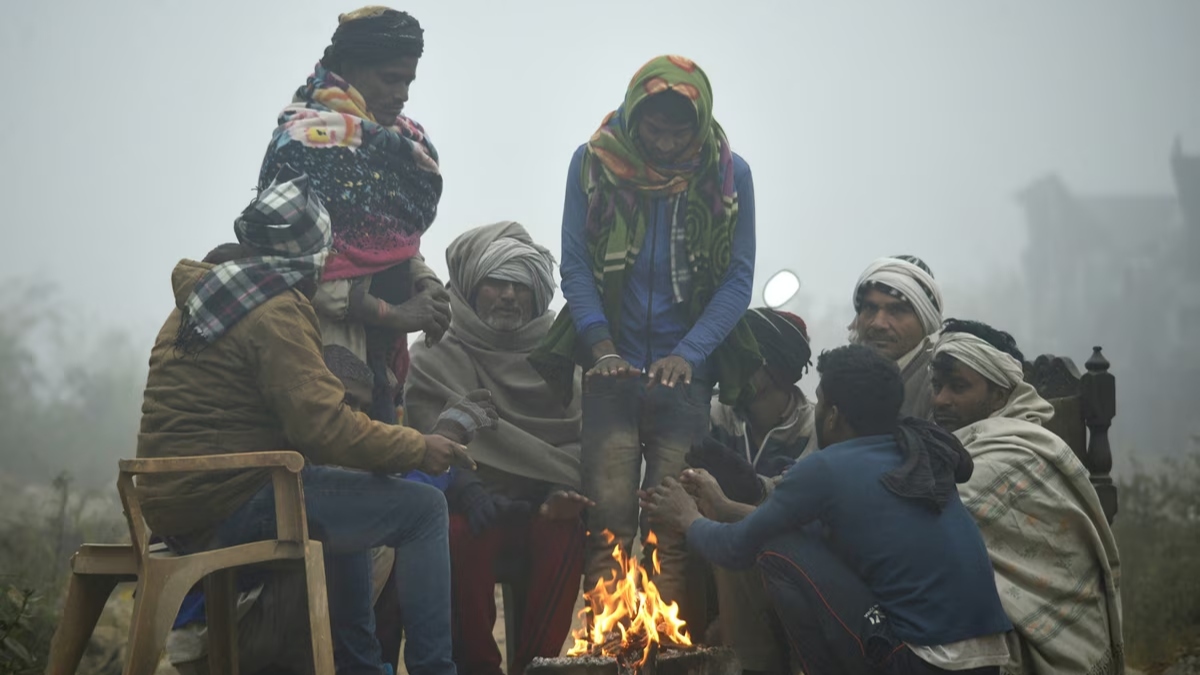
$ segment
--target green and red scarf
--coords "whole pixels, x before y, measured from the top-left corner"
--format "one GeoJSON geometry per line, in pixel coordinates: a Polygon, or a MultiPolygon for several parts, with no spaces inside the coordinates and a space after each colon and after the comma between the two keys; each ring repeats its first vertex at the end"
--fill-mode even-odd
{"type": "MultiPolygon", "coordinates": [[[[588,202],[586,229],[593,270],[612,336],[619,335],[621,302],[627,275],[640,252],[654,200],[666,198],[671,225],[671,279],[676,302],[687,305],[689,319],[696,322],[720,284],[731,262],[733,233],[737,223],[738,201],[734,180],[733,155],[727,137],[712,115],[712,88],[705,73],[688,58],[672,55],[653,58],[634,75],[622,106],[608,115],[588,142],[579,178],[588,202]],[[678,92],[693,104],[699,131],[678,162],[670,167],[654,165],[645,159],[638,143],[635,124],[639,105],[653,95],[666,91],[678,92]]],[[[570,398],[574,366],[591,367],[591,351],[579,340],[569,312],[563,310],[530,361],[551,386],[570,398]]],[[[733,404],[751,393],[750,378],[763,362],[754,338],[744,318],[710,357],[715,366],[722,402],[733,404]]]]}

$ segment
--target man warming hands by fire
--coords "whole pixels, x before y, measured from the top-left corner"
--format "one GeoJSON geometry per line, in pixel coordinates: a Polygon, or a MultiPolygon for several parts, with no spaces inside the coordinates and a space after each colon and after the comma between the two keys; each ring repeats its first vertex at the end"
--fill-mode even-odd
{"type": "MultiPolygon", "coordinates": [[[[816,362],[820,379],[815,412],[816,440],[822,451],[806,456],[786,472],[775,490],[737,522],[729,514],[705,513],[680,482],[667,477],[660,486],[641,493],[641,506],[658,530],[684,534],[688,547],[715,565],[731,569],[757,568],[789,639],[797,663],[810,675],[829,673],[997,673],[1008,656],[1005,635],[1012,627],[1000,604],[984,543],[971,515],[959,500],[956,485],[969,479],[973,466],[969,455],[955,437],[926,421],[898,417],[905,390],[896,363],[864,346],[851,345],[823,353],[816,362]]],[[[701,499],[708,511],[713,502],[701,499]]]]}

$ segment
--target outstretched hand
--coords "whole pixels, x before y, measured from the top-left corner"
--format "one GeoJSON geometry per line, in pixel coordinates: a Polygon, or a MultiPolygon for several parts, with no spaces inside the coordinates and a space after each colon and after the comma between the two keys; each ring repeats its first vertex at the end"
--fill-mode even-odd
{"type": "Polygon", "coordinates": [[[648,376],[647,387],[652,387],[660,384],[670,388],[675,387],[677,383],[690,384],[692,380],[692,367],[688,361],[679,355],[670,355],[654,362],[648,370],[648,376]]]}
{"type": "Polygon", "coordinates": [[[639,491],[639,503],[650,522],[670,532],[683,535],[694,521],[702,517],[695,500],[676,479],[667,476],[659,486],[646,490],[639,491]]]}
{"type": "Polygon", "coordinates": [[[615,354],[607,355],[596,361],[592,368],[585,373],[585,378],[590,379],[596,377],[631,377],[639,374],[639,371],[618,355],[615,354]]]}
{"type": "Polygon", "coordinates": [[[436,421],[433,431],[452,437],[464,444],[470,443],[478,429],[495,429],[498,425],[498,415],[489,389],[478,389],[469,392],[457,400],[449,403],[436,421]]]}
{"type": "Polygon", "coordinates": [[[585,379],[591,379],[597,377],[617,377],[622,378],[640,375],[640,371],[627,362],[617,351],[612,339],[605,339],[593,346],[592,351],[593,365],[585,374],[585,379]]]}

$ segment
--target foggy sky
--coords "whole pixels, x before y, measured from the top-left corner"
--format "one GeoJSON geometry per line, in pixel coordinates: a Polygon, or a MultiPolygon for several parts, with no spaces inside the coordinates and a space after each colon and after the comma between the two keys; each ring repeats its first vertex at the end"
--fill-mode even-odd
{"type": "MultiPolygon", "coordinates": [[[[1012,195],[1039,176],[1055,170],[1076,189],[1091,192],[1171,192],[1166,158],[1175,135],[1200,150],[1200,2],[735,2],[414,1],[393,5],[413,13],[426,29],[426,50],[405,112],[426,126],[441,155],[445,186],[439,217],[422,244],[427,258],[444,273],[444,247],[463,229],[508,218],[525,223],[537,240],[557,252],[567,165],[573,151],[621,100],[629,78],[648,57],[674,51],[696,59],[714,83],[716,117],[753,170],[758,214],[758,283],[784,265],[799,272],[807,294],[848,307],[850,288],[866,262],[883,254],[914,253],[929,261],[952,306],[955,286],[979,282],[996,270],[1017,268],[1026,225],[1012,195]]],[[[31,276],[58,281],[64,301],[95,327],[123,326],[146,347],[172,305],[168,273],[180,257],[198,257],[232,235],[232,220],[248,202],[276,116],[311,71],[343,13],[359,2],[212,1],[6,2],[0,28],[0,56],[8,66],[7,105],[0,109],[0,192],[7,256],[0,278],[31,276]]]]}

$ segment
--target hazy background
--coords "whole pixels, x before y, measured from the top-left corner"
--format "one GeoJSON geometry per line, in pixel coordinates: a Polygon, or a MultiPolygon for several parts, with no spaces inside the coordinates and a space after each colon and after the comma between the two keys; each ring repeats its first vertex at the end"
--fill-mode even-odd
{"type": "MultiPolygon", "coordinates": [[[[515,219],[556,252],[570,154],[621,100],[630,75],[651,56],[675,51],[697,60],[713,81],[717,118],[754,171],[757,214],[757,289],[777,268],[790,267],[803,279],[802,295],[788,306],[807,318],[817,350],[844,342],[853,284],[869,260],[907,252],[925,258],[943,286],[948,315],[982,319],[1014,333],[1027,355],[1069,354],[1081,367],[1092,345],[1103,344],[1117,378],[1118,410],[1112,433],[1122,508],[1114,529],[1121,548],[1126,641],[1131,664],[1148,666],[1188,644],[1200,655],[1196,607],[1200,606],[1200,415],[1200,223],[1184,224],[1169,159],[1173,140],[1200,155],[1200,1],[1104,0],[777,1],[412,1],[397,5],[422,21],[428,43],[406,112],[426,126],[441,154],[445,186],[439,218],[422,245],[429,262],[444,273],[444,246],[467,227],[515,219]]],[[[0,272],[0,621],[9,627],[0,649],[0,671],[39,673],[58,614],[69,554],[82,542],[121,541],[125,526],[113,491],[117,458],[133,455],[149,345],[173,305],[168,273],[181,257],[197,258],[232,236],[232,221],[249,200],[277,114],[313,69],[343,13],[367,1],[0,0],[0,61],[9,69],[0,119],[0,217],[5,253],[0,272]]],[[[114,600],[94,639],[83,674],[118,674],[130,604],[128,591],[114,600]]],[[[1190,189],[1200,203],[1200,171],[1190,189]]]]}
{"type": "MultiPolygon", "coordinates": [[[[1088,344],[1110,344],[1115,336],[1023,333],[1023,298],[1040,291],[1025,286],[1020,258],[1029,238],[1016,193],[1052,171],[1083,192],[1172,194],[1167,154],[1176,135],[1200,149],[1200,3],[1196,2],[678,2],[403,2],[425,27],[427,45],[406,112],[425,125],[440,152],[446,184],[439,217],[422,245],[428,259],[444,272],[444,247],[461,230],[501,219],[516,219],[557,252],[566,167],[571,153],[621,100],[630,75],[648,58],[668,51],[685,54],[706,68],[715,89],[716,116],[753,169],[758,220],[758,287],[776,268],[792,267],[804,281],[802,301],[818,348],[843,340],[852,285],[865,264],[882,254],[913,253],[926,259],[943,285],[948,313],[984,318],[1016,333],[1029,354],[1065,348],[1082,363],[1088,344]]],[[[180,257],[198,257],[232,235],[231,221],[249,200],[276,115],[311,71],[350,1],[5,2],[0,29],[0,59],[10,67],[9,104],[0,109],[0,195],[8,254],[0,278],[52,283],[58,291],[7,292],[9,305],[53,308],[57,339],[26,339],[47,373],[68,361],[109,365],[116,355],[141,367],[155,332],[172,305],[168,273],[180,257]],[[125,336],[122,348],[98,341],[114,329],[125,336]]],[[[1120,376],[1133,368],[1127,360],[1114,366],[1120,376]]],[[[1149,333],[1137,348],[1155,349],[1149,333]]],[[[6,441],[4,456],[21,451],[6,441]]]]}

